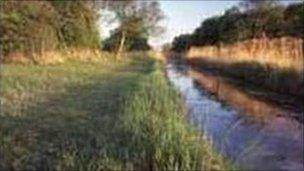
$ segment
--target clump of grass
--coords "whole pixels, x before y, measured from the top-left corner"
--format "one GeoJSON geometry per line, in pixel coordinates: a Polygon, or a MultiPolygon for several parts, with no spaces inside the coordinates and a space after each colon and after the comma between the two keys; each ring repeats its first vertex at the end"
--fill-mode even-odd
{"type": "Polygon", "coordinates": [[[5,64],[2,69],[1,82],[0,147],[0,170],[134,170],[141,170],[194,169],[223,170],[226,166],[220,156],[215,154],[210,145],[193,131],[184,120],[184,113],[179,95],[168,85],[158,64],[151,58],[137,54],[137,57],[127,57],[122,60],[90,61],[71,61],[59,64],[42,66],[36,65],[5,64]]]}
{"type": "Polygon", "coordinates": [[[158,70],[151,74],[143,83],[140,90],[133,96],[133,101],[127,102],[125,112],[122,118],[122,125],[124,132],[127,136],[128,145],[126,150],[129,158],[139,163],[146,163],[145,169],[156,170],[218,170],[229,169],[226,164],[220,156],[215,154],[210,144],[199,135],[186,123],[185,116],[185,110],[183,110],[181,99],[177,92],[169,86],[163,75],[163,73],[158,70]]]}

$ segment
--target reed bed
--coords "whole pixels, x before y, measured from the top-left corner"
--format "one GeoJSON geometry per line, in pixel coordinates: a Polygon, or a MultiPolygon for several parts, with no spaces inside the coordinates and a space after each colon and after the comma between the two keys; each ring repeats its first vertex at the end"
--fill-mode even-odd
{"type": "Polygon", "coordinates": [[[201,60],[200,66],[205,67],[209,67],[206,65],[210,65],[224,72],[251,82],[257,84],[257,85],[266,87],[272,90],[284,93],[289,93],[299,95],[304,95],[304,67],[303,44],[303,40],[301,39],[286,37],[282,37],[284,38],[270,39],[265,38],[249,40],[229,45],[210,46],[202,47],[191,47],[186,57],[191,64],[200,63],[199,61],[201,60]]]}

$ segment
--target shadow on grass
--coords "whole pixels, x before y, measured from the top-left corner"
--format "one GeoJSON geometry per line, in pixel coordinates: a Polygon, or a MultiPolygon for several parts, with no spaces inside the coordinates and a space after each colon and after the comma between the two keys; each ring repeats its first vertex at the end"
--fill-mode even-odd
{"type": "Polygon", "coordinates": [[[1,133],[0,170],[70,170],[90,170],[124,168],[128,169],[127,156],[124,148],[127,140],[120,125],[119,118],[128,99],[137,89],[143,77],[153,71],[153,66],[153,61],[140,65],[134,63],[121,70],[115,70],[112,76],[101,75],[92,77],[86,82],[79,85],[69,85],[64,93],[56,93],[48,97],[46,101],[37,103],[34,107],[26,109],[21,117],[5,116],[1,116],[1,133]]]}
{"type": "Polygon", "coordinates": [[[199,58],[188,59],[187,62],[193,69],[197,71],[206,73],[224,78],[224,80],[253,97],[279,106],[285,109],[291,110],[298,113],[303,113],[304,109],[303,103],[304,99],[304,81],[300,79],[300,75],[294,71],[288,70],[278,70],[269,66],[263,66],[257,63],[240,63],[228,65],[223,63],[206,60],[198,57],[199,58]]]}

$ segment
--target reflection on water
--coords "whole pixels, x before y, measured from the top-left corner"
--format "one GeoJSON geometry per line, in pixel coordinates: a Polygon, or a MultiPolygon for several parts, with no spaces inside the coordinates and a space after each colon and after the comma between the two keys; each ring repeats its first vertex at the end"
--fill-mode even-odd
{"type": "Polygon", "coordinates": [[[168,64],[167,69],[167,74],[169,79],[182,95],[186,106],[189,112],[189,121],[193,124],[200,130],[204,132],[212,141],[214,145],[221,153],[229,158],[241,167],[247,170],[304,170],[303,138],[303,125],[294,119],[287,117],[285,112],[275,107],[253,98],[243,93],[233,86],[223,82],[215,76],[211,76],[188,69],[184,64],[168,64]],[[225,101],[225,104],[218,101],[225,101]]]}

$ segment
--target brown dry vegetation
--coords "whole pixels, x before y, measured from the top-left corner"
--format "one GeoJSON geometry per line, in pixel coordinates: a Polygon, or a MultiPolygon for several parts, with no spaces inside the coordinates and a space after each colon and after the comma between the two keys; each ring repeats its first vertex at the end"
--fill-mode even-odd
{"type": "Polygon", "coordinates": [[[286,37],[278,39],[273,39],[271,40],[266,38],[262,39],[254,39],[241,42],[230,45],[211,46],[199,47],[192,47],[188,53],[188,58],[202,56],[206,59],[219,60],[226,63],[249,62],[257,62],[263,65],[271,65],[277,67],[281,69],[286,68],[295,70],[299,71],[303,71],[303,48],[302,46],[304,40],[300,39],[286,37]]]}
{"type": "Polygon", "coordinates": [[[230,45],[211,46],[199,47],[191,47],[186,56],[187,60],[192,64],[207,67],[212,67],[223,71],[223,73],[238,77],[256,84],[259,86],[266,87],[272,90],[297,95],[304,95],[303,85],[304,81],[303,75],[304,69],[303,44],[303,40],[301,39],[286,37],[275,39],[270,40],[266,38],[260,39],[254,39],[241,42],[230,45]]]}
{"type": "Polygon", "coordinates": [[[10,53],[4,58],[4,62],[7,63],[18,63],[25,64],[32,63],[42,65],[53,64],[62,63],[68,60],[72,60],[89,61],[103,60],[107,58],[112,57],[110,53],[108,52],[100,51],[99,49],[83,48],[67,48],[69,49],[61,50],[55,50],[43,51],[39,53],[30,53],[14,52],[10,53]]]}

